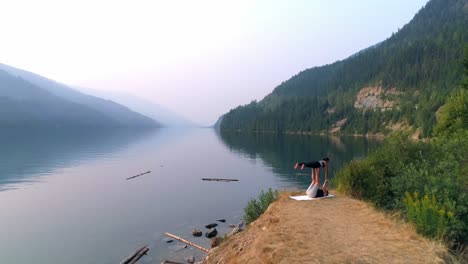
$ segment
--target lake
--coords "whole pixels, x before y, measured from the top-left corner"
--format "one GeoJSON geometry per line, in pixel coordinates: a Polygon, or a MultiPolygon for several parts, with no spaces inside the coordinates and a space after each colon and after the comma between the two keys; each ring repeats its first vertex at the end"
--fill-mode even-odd
{"type": "Polygon", "coordinates": [[[283,190],[307,188],[310,181],[310,170],[292,170],[296,161],[309,161],[327,156],[331,158],[330,177],[348,161],[364,157],[381,143],[366,138],[244,133],[226,132],[219,133],[211,129],[160,129],[148,131],[115,130],[111,131],[11,130],[1,130],[0,138],[0,263],[117,263],[143,245],[149,245],[150,251],[139,263],[159,263],[164,259],[184,262],[185,257],[194,255],[198,261],[203,254],[176,241],[168,244],[163,232],[170,232],[209,248],[209,240],[203,237],[194,238],[190,232],[195,228],[205,231],[204,225],[226,218],[227,223],[219,223],[218,234],[230,233],[229,224],[236,224],[242,220],[243,210],[249,200],[268,188],[283,190]],[[200,178],[235,178],[239,182],[205,182],[200,178]],[[125,179],[147,171],[153,172],[130,180],[125,179]]]}

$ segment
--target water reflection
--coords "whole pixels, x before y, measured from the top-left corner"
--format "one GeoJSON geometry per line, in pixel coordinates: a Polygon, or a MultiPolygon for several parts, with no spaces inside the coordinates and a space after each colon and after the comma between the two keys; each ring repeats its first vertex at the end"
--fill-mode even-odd
{"type": "Polygon", "coordinates": [[[217,134],[211,129],[178,130],[162,129],[157,131],[100,131],[1,131],[0,144],[0,189],[16,185],[17,189],[0,192],[0,218],[2,222],[0,233],[8,235],[0,236],[0,263],[118,263],[132,251],[144,245],[150,245],[150,252],[141,263],[159,263],[164,259],[172,259],[182,263],[187,256],[194,255],[200,260],[200,253],[190,248],[184,249],[179,242],[167,243],[163,232],[174,233],[205,247],[210,247],[210,241],[204,237],[194,238],[191,233],[194,228],[202,228],[207,224],[221,218],[228,220],[217,227],[220,235],[231,231],[228,225],[240,222],[245,205],[263,189],[302,188],[310,182],[309,171],[293,171],[292,166],[298,160],[317,159],[327,155],[333,159],[331,176],[345,162],[364,155],[379,143],[359,138],[346,138],[268,134],[228,133],[217,134]],[[205,182],[200,178],[237,178],[240,182],[205,182]],[[153,173],[127,181],[126,178],[149,170],[153,173]],[[37,181],[41,181],[24,185],[24,181],[37,181]]]}
{"type": "Polygon", "coordinates": [[[310,177],[298,177],[310,175],[310,170],[294,171],[292,168],[296,161],[303,161],[318,160],[324,157],[330,157],[332,161],[330,165],[330,178],[346,163],[355,158],[364,157],[381,143],[377,140],[371,140],[361,137],[313,136],[271,133],[256,133],[230,132],[222,131],[218,133],[218,137],[230,150],[252,160],[259,158],[274,170],[273,172],[289,181],[306,184],[310,183],[310,177]]]}
{"type": "Polygon", "coordinates": [[[157,133],[157,130],[132,130],[124,129],[102,130],[95,131],[89,130],[77,130],[55,129],[45,130],[39,129],[35,130],[3,129],[0,132],[0,191],[14,187],[14,183],[35,181],[39,180],[38,176],[46,174],[58,168],[68,167],[101,156],[111,156],[113,152],[123,148],[132,143],[141,140],[150,133],[157,133]]]}

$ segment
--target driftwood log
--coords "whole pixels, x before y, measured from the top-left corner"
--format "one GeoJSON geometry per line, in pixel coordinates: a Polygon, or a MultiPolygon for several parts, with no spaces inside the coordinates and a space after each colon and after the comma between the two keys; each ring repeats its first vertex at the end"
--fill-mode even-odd
{"type": "Polygon", "coordinates": [[[189,241],[174,235],[166,232],[165,235],[175,239],[181,242],[196,248],[208,253],[209,251],[209,250],[193,243],[189,241]]]}
{"type": "Polygon", "coordinates": [[[132,264],[136,263],[139,259],[145,255],[146,255],[149,250],[150,249],[146,246],[145,246],[139,249],[134,253],[122,261],[120,264],[132,264]]]}
{"type": "Polygon", "coordinates": [[[165,261],[161,262],[161,264],[183,264],[185,263],[176,262],[168,260],[163,260],[165,261]]]}
{"type": "Polygon", "coordinates": [[[229,179],[213,178],[202,178],[203,181],[221,181],[225,182],[240,181],[237,179],[229,179]]]}
{"type": "Polygon", "coordinates": [[[230,237],[242,231],[242,228],[244,224],[244,221],[241,221],[233,230],[229,235],[229,237],[230,237]]]}
{"type": "Polygon", "coordinates": [[[143,173],[127,178],[126,180],[134,179],[134,178],[145,175],[146,174],[152,173],[150,172],[152,171],[148,171],[143,173]]]}

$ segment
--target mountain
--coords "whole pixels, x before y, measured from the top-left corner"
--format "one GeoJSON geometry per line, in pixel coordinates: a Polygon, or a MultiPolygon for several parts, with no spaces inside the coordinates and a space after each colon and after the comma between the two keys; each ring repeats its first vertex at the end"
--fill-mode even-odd
{"type": "Polygon", "coordinates": [[[21,78],[13,76],[0,69],[0,127],[115,127],[119,125],[116,121],[95,110],[82,105],[65,100],[53,94],[48,91],[28,82],[21,78]]]}
{"type": "Polygon", "coordinates": [[[224,115],[220,116],[213,126],[214,129],[218,131],[220,131],[221,127],[221,124],[224,118],[224,115]]]}
{"type": "Polygon", "coordinates": [[[108,99],[118,103],[136,111],[144,115],[159,121],[163,125],[169,127],[189,127],[198,126],[191,121],[171,111],[166,108],[148,100],[139,97],[128,93],[112,91],[113,92],[108,92],[89,88],[81,87],[73,87],[84,93],[99,97],[108,99]]]}
{"type": "Polygon", "coordinates": [[[33,73],[12,67],[4,64],[0,64],[0,69],[14,76],[19,77],[35,86],[40,88],[66,101],[81,105],[105,116],[118,126],[127,127],[148,127],[161,126],[158,122],[133,111],[126,107],[118,104],[114,102],[85,94],[71,88],[65,85],[33,73]]]}
{"type": "Polygon", "coordinates": [[[403,129],[415,132],[420,137],[430,136],[436,120],[436,113],[461,82],[462,72],[463,45],[468,41],[468,0],[430,0],[407,25],[384,41],[363,50],[346,59],[330,64],[305,70],[277,86],[272,92],[259,102],[254,101],[249,104],[237,107],[226,113],[220,126],[222,130],[345,133],[351,134],[384,133],[403,129]]]}

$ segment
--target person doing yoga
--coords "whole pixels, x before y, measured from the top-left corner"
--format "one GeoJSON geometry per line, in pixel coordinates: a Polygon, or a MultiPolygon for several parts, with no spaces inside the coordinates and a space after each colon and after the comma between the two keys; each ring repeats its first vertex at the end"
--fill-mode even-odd
{"type": "Polygon", "coordinates": [[[299,162],[295,164],[294,169],[297,169],[300,165],[302,171],[306,167],[311,168],[312,172],[311,171],[311,176],[312,182],[306,192],[307,196],[311,198],[316,198],[326,196],[328,196],[328,169],[329,165],[328,164],[330,160],[328,157],[326,157],[319,161],[312,161],[307,163],[299,162]],[[325,173],[325,182],[320,190],[320,168],[326,168],[325,173]]]}

